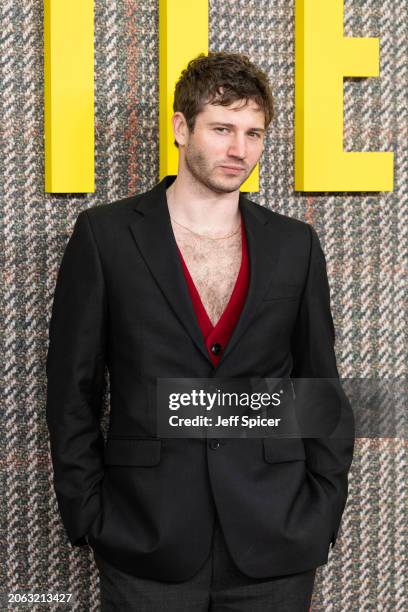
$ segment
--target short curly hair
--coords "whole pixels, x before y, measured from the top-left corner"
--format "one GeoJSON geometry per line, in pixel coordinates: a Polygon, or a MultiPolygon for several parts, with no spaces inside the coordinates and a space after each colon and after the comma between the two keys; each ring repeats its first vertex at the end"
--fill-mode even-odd
{"type": "MultiPolygon", "coordinates": [[[[274,104],[272,92],[267,75],[244,55],[239,53],[219,52],[209,52],[207,56],[203,52],[190,61],[187,66],[182,72],[176,84],[175,89],[173,108],[174,112],[182,112],[185,118],[190,132],[194,132],[195,119],[206,103],[218,104],[227,106],[238,100],[245,99],[247,103],[250,98],[264,111],[266,129],[274,117],[274,104]]],[[[174,140],[174,144],[178,147],[178,143],[174,140]]]]}

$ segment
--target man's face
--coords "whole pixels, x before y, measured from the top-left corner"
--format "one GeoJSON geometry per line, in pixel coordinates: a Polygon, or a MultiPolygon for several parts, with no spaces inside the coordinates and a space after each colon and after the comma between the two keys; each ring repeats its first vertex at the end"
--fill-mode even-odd
{"type": "Polygon", "coordinates": [[[197,115],[193,132],[187,132],[184,150],[185,164],[193,176],[209,188],[218,193],[228,193],[238,190],[256,165],[263,151],[264,143],[265,120],[264,113],[252,99],[244,106],[244,101],[240,100],[229,106],[206,104],[201,112],[197,115]]]}

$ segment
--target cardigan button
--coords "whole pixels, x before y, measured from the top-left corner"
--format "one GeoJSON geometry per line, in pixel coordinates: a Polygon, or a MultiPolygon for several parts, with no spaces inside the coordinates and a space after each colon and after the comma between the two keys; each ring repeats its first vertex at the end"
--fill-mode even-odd
{"type": "Polygon", "coordinates": [[[219,343],[216,343],[212,344],[210,351],[211,349],[211,351],[214,355],[218,355],[222,350],[222,345],[219,343]]]}

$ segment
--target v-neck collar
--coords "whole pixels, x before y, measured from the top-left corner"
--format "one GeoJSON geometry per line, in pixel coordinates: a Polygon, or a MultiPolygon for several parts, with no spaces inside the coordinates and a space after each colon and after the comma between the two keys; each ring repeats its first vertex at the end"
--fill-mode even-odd
{"type": "MultiPolygon", "coordinates": [[[[224,349],[240,315],[245,299],[248,288],[249,280],[249,268],[246,239],[243,217],[241,215],[241,262],[238,274],[231,295],[223,312],[215,325],[213,325],[204,306],[196,286],[192,278],[179,247],[178,250],[192,301],[194,310],[208,350],[210,350],[210,346],[215,342],[219,343],[224,349]]],[[[209,352],[214,365],[216,365],[221,357],[221,355],[215,355],[209,352]]]]}

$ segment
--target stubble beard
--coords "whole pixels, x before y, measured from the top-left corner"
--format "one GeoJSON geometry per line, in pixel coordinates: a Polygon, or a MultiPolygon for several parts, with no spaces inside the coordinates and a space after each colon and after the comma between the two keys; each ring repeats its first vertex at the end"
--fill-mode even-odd
{"type": "Polygon", "coordinates": [[[185,152],[185,162],[188,169],[196,180],[204,185],[209,189],[217,193],[230,193],[238,190],[247,177],[247,174],[242,174],[236,177],[225,178],[225,180],[215,178],[216,167],[210,167],[206,159],[202,153],[196,149],[190,143],[185,152]]]}

